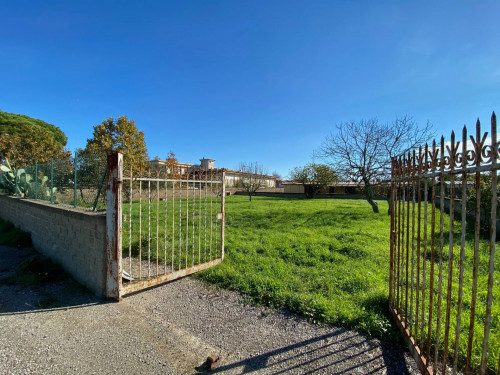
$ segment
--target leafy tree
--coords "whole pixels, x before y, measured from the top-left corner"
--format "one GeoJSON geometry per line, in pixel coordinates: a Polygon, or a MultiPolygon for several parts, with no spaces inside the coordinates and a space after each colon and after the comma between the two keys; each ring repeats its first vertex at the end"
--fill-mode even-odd
{"type": "Polygon", "coordinates": [[[128,171],[132,168],[133,175],[145,170],[148,160],[148,155],[143,132],[137,129],[133,120],[128,120],[126,116],[120,116],[116,120],[112,117],[93,127],[93,137],[87,140],[87,144],[81,155],[84,157],[90,155],[99,159],[106,158],[107,153],[118,151],[123,153],[124,165],[124,169],[128,171]]]}
{"type": "Polygon", "coordinates": [[[327,187],[331,184],[338,180],[335,171],[328,165],[312,163],[302,167],[295,167],[290,173],[290,177],[293,181],[301,183],[304,185],[304,190],[307,198],[314,198],[318,192],[327,187]]]}
{"type": "Polygon", "coordinates": [[[167,178],[174,179],[180,179],[181,175],[180,170],[178,166],[178,161],[174,152],[170,151],[167,158],[166,159],[166,166],[167,178]]]}
{"type": "Polygon", "coordinates": [[[378,205],[374,200],[373,187],[389,178],[391,157],[395,157],[414,149],[429,141],[433,136],[432,127],[429,122],[421,129],[411,117],[404,116],[390,123],[381,124],[375,119],[364,120],[341,123],[336,126],[336,132],[326,136],[321,147],[321,156],[333,166],[341,178],[347,181],[354,181],[363,186],[363,193],[375,213],[379,213],[378,205]]]}
{"type": "Polygon", "coordinates": [[[11,165],[14,169],[32,165],[36,163],[45,163],[50,162],[51,158],[57,159],[69,159],[69,152],[59,143],[55,139],[49,131],[42,127],[25,124],[21,124],[15,128],[21,130],[16,134],[6,133],[0,134],[0,162],[4,159],[8,159],[11,165]]]}
{"type": "Polygon", "coordinates": [[[235,186],[242,188],[241,189],[249,195],[249,201],[252,201],[252,197],[258,189],[265,186],[265,182],[266,176],[265,177],[263,166],[257,162],[246,163],[242,162],[239,167],[240,171],[240,177],[235,186]]]}
{"type": "Polygon", "coordinates": [[[42,133],[47,137],[51,138],[52,142],[60,149],[66,146],[67,142],[67,138],[60,128],[39,119],[32,118],[25,115],[5,112],[0,110],[0,135],[5,134],[9,134],[13,136],[18,136],[25,140],[32,138],[33,132],[37,132],[39,129],[46,130],[42,133]]]}

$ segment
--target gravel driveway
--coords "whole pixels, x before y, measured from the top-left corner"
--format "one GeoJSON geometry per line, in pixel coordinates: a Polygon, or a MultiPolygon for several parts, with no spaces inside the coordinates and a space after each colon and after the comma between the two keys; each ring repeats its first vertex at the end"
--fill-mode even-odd
{"type": "Polygon", "coordinates": [[[237,293],[219,290],[198,280],[186,278],[127,297],[119,303],[105,301],[86,292],[70,279],[41,287],[25,287],[5,283],[17,265],[34,254],[26,250],[0,247],[0,374],[188,374],[207,373],[204,363],[208,356],[221,356],[218,366],[209,373],[220,374],[418,374],[417,368],[410,356],[399,348],[342,328],[323,327],[312,324],[294,315],[265,308],[246,305],[242,296],[237,293]],[[40,309],[47,304],[54,307],[40,309]]]}

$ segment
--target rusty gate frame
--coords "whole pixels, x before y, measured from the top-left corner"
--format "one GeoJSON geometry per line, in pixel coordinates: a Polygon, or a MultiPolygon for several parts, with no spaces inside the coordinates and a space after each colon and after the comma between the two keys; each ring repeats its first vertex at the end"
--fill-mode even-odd
{"type": "MultiPolygon", "coordinates": [[[[466,220],[474,220],[474,247],[470,322],[467,339],[467,356],[464,370],[466,375],[471,372],[471,355],[475,321],[478,283],[479,247],[481,212],[481,202],[480,177],[482,172],[491,175],[491,214],[489,218],[489,241],[487,294],[481,358],[479,373],[486,374],[487,357],[493,355],[489,349],[489,337],[491,329],[497,219],[497,172],[500,168],[500,143],[497,139],[497,120],[494,112],[491,118],[491,135],[481,132],[479,118],[476,123],[475,136],[469,136],[473,148],[468,148],[467,130],[464,125],[461,141],[455,141],[455,133],[451,133],[451,142],[447,144],[442,136],[439,146],[434,143],[392,159],[391,192],[391,217],[389,295],[389,308],[422,373],[428,375],[451,372],[457,374],[458,349],[462,315],[465,256],[466,220]],[[458,292],[452,292],[454,244],[454,232],[453,223],[455,218],[461,221],[460,253],[455,254],[459,263],[458,292]],[[449,240],[448,261],[444,249],[445,178],[449,180],[450,189],[449,206],[450,224],[448,230],[449,240]],[[474,176],[475,210],[472,219],[467,216],[466,196],[468,176],[474,176]],[[457,304],[456,323],[451,324],[451,303],[457,304]],[[434,269],[435,258],[439,256],[439,270],[434,269]],[[455,199],[461,196],[460,206],[455,206],[455,199]],[[444,342],[439,340],[441,328],[444,335],[444,342]],[[433,306],[437,302],[436,316],[433,316],[433,306]],[[436,220],[438,210],[440,214],[438,230],[436,220]],[[447,358],[451,349],[454,353],[453,358],[447,358]],[[439,204],[437,200],[436,189],[439,189],[439,204]],[[439,243],[434,239],[439,235],[439,243]],[[431,259],[427,259],[429,250],[431,259]],[[443,282],[447,277],[447,285],[443,282]]],[[[497,367],[494,372],[500,375],[500,358],[497,367]]]]}
{"type": "MultiPolygon", "coordinates": [[[[108,157],[107,194],[106,234],[107,244],[106,259],[107,263],[106,272],[106,298],[120,301],[123,296],[195,273],[214,266],[222,262],[224,258],[225,234],[225,169],[220,169],[220,180],[213,180],[210,172],[211,180],[208,180],[208,171],[199,170],[199,176],[205,175],[204,181],[200,176],[200,180],[182,178],[167,179],[151,178],[151,174],[147,177],[132,177],[132,175],[124,177],[123,172],[123,155],[119,153],[110,153],[108,157]],[[189,183],[193,184],[193,190],[195,184],[199,184],[200,194],[203,183],[206,192],[209,184],[211,190],[214,184],[220,185],[220,206],[221,212],[217,212],[217,200],[215,216],[211,216],[210,220],[220,220],[220,249],[219,256],[210,254],[210,260],[202,262],[195,264],[193,259],[191,266],[187,266],[187,257],[186,261],[186,267],[180,268],[181,261],[179,259],[179,269],[172,268],[169,272],[165,266],[162,274],[158,273],[158,257],[156,263],[156,272],[155,276],[141,277],[137,280],[130,279],[128,283],[123,282],[124,276],[131,278],[123,269],[122,248],[123,221],[126,216],[123,212],[122,186],[124,181],[130,181],[130,188],[132,192],[132,182],[138,182],[140,187],[145,182],[149,184],[153,181],[158,183],[162,181],[174,184],[186,184],[186,189],[189,189],[189,183]]],[[[130,200],[130,216],[132,211],[132,194],[130,200]]],[[[132,217],[128,217],[130,228],[132,217]]],[[[148,234],[150,230],[150,223],[148,223],[148,234]]],[[[148,195],[150,204],[150,189],[148,195]]],[[[217,246],[217,235],[215,241],[217,246]]],[[[176,198],[172,196],[173,201],[176,198]]]]}

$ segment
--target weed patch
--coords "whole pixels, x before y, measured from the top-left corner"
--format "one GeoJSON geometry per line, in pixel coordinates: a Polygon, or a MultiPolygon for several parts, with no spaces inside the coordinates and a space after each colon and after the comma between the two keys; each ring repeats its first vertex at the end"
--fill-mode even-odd
{"type": "Polygon", "coordinates": [[[8,283],[19,284],[26,286],[39,286],[50,283],[54,283],[64,281],[69,277],[59,266],[48,259],[38,256],[29,259],[20,264],[17,269],[15,274],[8,279],[8,283]]]}

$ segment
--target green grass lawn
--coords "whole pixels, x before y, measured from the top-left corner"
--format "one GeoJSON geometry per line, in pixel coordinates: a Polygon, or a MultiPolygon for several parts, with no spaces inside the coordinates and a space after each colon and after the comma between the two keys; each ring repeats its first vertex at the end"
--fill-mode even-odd
{"type": "MultiPolygon", "coordinates": [[[[364,200],[313,200],[254,197],[251,204],[245,196],[231,196],[226,199],[226,257],[224,263],[201,274],[202,278],[226,288],[238,290],[252,297],[255,301],[301,314],[315,321],[326,322],[350,328],[356,328],[380,337],[385,334],[394,334],[387,312],[389,261],[389,235],[390,217],[385,214],[373,214],[370,206],[364,200]]],[[[387,211],[387,203],[379,202],[382,213],[387,211]]]]}
{"type": "MultiPolygon", "coordinates": [[[[201,278],[221,287],[240,291],[255,302],[301,314],[310,320],[359,330],[374,336],[398,341],[400,337],[388,313],[390,215],[387,215],[387,202],[379,200],[381,214],[374,214],[369,204],[363,200],[320,199],[314,200],[256,197],[250,203],[247,196],[229,196],[226,201],[226,216],[225,259],[222,264],[198,274],[201,278]]],[[[204,200],[195,202],[189,209],[189,214],[195,212],[195,220],[187,214],[186,200],[174,202],[175,226],[171,226],[172,202],[160,202],[159,234],[152,233],[148,244],[146,220],[151,220],[152,228],[156,228],[156,204],[149,208],[143,201],[142,210],[143,219],[142,258],[147,259],[146,248],[152,248],[151,261],[156,259],[156,245],[160,250],[158,260],[174,263],[174,269],[205,261],[217,256],[221,238],[205,239],[205,233],[210,224],[219,231],[217,220],[203,222],[204,200]],[[203,251],[208,245],[213,242],[212,251],[203,251]],[[190,234],[185,238],[186,224],[190,234]],[[167,220],[162,219],[165,209],[167,220]],[[173,241],[174,251],[169,250],[173,241]],[[201,247],[201,259],[197,253],[201,247]]],[[[480,253],[477,313],[473,351],[473,366],[477,368],[480,358],[484,323],[488,261],[488,240],[481,240],[480,253]]],[[[473,251],[473,237],[469,234],[467,240],[465,265],[464,303],[462,315],[462,333],[460,337],[460,363],[465,358],[470,306],[473,251]]],[[[497,279],[494,284],[493,318],[491,327],[489,368],[495,369],[500,348],[500,285],[497,279]]],[[[124,224],[124,255],[128,254],[128,224],[132,225],[131,250],[133,255],[138,255],[138,202],[132,204],[133,222],[124,224]]],[[[453,296],[457,296],[460,246],[460,222],[455,222],[453,296]]],[[[447,262],[449,216],[444,215],[444,262],[447,262]]],[[[450,346],[453,345],[457,305],[453,303],[451,307],[450,346]]],[[[446,304],[446,297],[443,293],[440,337],[443,342],[446,304]]],[[[439,257],[436,253],[434,292],[438,291],[437,281],[439,257]]],[[[447,282],[447,268],[445,264],[442,287],[445,294],[447,282]]],[[[427,258],[427,288],[429,285],[430,249],[427,258]]],[[[437,296],[434,301],[434,326],[436,320],[437,296]]],[[[496,256],[496,270],[500,268],[500,257],[496,256]]],[[[436,227],[439,227],[439,210],[436,214],[436,227]]],[[[128,214],[128,202],[123,211],[128,214]]]]}
{"type": "MultiPolygon", "coordinates": [[[[389,245],[390,218],[387,214],[387,202],[379,200],[381,214],[374,214],[369,204],[363,200],[313,200],[254,197],[251,204],[245,196],[230,196],[226,202],[226,257],[223,263],[200,274],[202,278],[223,287],[240,291],[251,297],[256,302],[298,313],[312,320],[359,330],[378,337],[396,339],[399,335],[388,314],[389,256],[389,245]]],[[[481,240],[477,308],[473,350],[473,367],[477,368],[481,353],[484,324],[489,245],[487,240],[481,240]]],[[[462,314],[462,328],[460,338],[460,361],[462,365],[466,352],[470,308],[473,250],[473,236],[469,234],[467,238],[464,281],[464,304],[462,314]]],[[[494,284],[494,295],[488,367],[496,372],[500,347],[500,285],[497,278],[494,284]]],[[[458,296],[458,284],[460,241],[460,222],[455,222],[453,296],[458,296]]],[[[445,215],[443,292],[446,293],[447,278],[448,236],[449,216],[445,215]]],[[[454,302],[451,307],[450,345],[453,345],[457,306],[454,302]]],[[[441,343],[444,337],[445,303],[446,297],[443,293],[441,343]]],[[[437,253],[435,261],[435,278],[437,281],[439,257],[437,253]]],[[[434,326],[436,317],[437,295],[434,302],[434,326]]],[[[500,257],[496,256],[496,270],[500,267],[500,257]]],[[[429,284],[429,259],[427,265],[427,288],[429,284]]],[[[439,211],[436,215],[436,226],[439,227],[439,211]]],[[[433,291],[438,292],[438,284],[436,280],[433,291]]],[[[426,258],[430,259],[430,250],[426,258]]]]}

